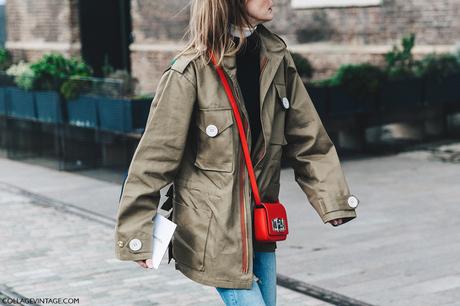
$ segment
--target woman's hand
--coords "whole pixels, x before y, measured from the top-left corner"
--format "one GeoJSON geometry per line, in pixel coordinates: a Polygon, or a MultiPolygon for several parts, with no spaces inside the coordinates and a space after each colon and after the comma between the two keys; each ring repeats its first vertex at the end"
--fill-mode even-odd
{"type": "Polygon", "coordinates": [[[146,259],[148,260],[144,260],[134,261],[142,267],[145,268],[153,268],[153,263],[151,259],[146,259]]]}
{"type": "Polygon", "coordinates": [[[334,226],[337,226],[343,223],[343,222],[342,218],[337,218],[339,219],[334,219],[329,221],[330,224],[334,226]]]}

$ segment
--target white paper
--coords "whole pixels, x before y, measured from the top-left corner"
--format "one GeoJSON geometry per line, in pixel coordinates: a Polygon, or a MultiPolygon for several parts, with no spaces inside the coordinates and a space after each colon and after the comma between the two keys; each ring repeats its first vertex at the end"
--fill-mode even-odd
{"type": "Polygon", "coordinates": [[[157,213],[154,219],[153,240],[153,253],[152,257],[153,267],[157,270],[164,255],[165,254],[169,244],[177,225],[158,213],[157,213]]]}

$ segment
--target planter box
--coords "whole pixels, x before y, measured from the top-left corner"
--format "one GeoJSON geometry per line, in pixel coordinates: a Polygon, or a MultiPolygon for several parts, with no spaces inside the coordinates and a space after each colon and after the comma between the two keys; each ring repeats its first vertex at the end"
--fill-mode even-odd
{"type": "Polygon", "coordinates": [[[382,84],[379,96],[380,110],[393,112],[395,110],[402,111],[414,112],[423,105],[422,100],[422,79],[416,78],[408,79],[393,81],[387,81],[382,84]]]}
{"type": "Polygon", "coordinates": [[[131,100],[113,99],[102,97],[98,97],[98,107],[100,123],[100,128],[104,130],[120,132],[130,132],[132,129],[132,121],[131,100]]]}
{"type": "Polygon", "coordinates": [[[319,86],[305,85],[305,86],[310,97],[314,105],[316,110],[320,116],[322,118],[326,117],[328,109],[329,99],[329,88],[324,86],[319,86]]]}
{"type": "Polygon", "coordinates": [[[15,80],[14,82],[15,77],[13,76],[7,75],[3,73],[0,73],[0,87],[5,87],[3,88],[10,87],[16,87],[15,80]]]}
{"type": "Polygon", "coordinates": [[[97,105],[98,103],[98,97],[82,95],[77,98],[66,102],[66,109],[68,117],[68,123],[75,126],[91,128],[98,128],[99,126],[97,105]]]}
{"type": "Polygon", "coordinates": [[[116,99],[100,96],[96,96],[82,95],[76,99],[67,101],[66,105],[69,124],[82,127],[99,128],[104,130],[125,133],[136,131],[142,131],[145,127],[149,112],[152,99],[138,99],[134,100],[124,99],[116,99]]]}
{"type": "Polygon", "coordinates": [[[0,115],[6,115],[7,113],[7,89],[3,87],[0,87],[0,115]]]}
{"type": "Polygon", "coordinates": [[[131,100],[123,99],[113,99],[102,97],[98,97],[98,110],[100,122],[100,128],[104,130],[124,133],[128,133],[137,130],[142,130],[145,126],[150,106],[150,99],[131,100]]]}
{"type": "Polygon", "coordinates": [[[460,104],[460,74],[452,75],[441,81],[437,80],[433,78],[428,78],[424,80],[424,103],[427,105],[440,105],[444,103],[451,104],[460,104]]]}
{"type": "Polygon", "coordinates": [[[34,92],[32,91],[27,91],[17,88],[9,88],[8,93],[9,99],[6,101],[9,101],[7,109],[8,109],[8,115],[12,117],[20,118],[25,119],[30,119],[34,120],[37,119],[36,112],[34,92]]]}
{"type": "Polygon", "coordinates": [[[62,123],[63,120],[62,109],[60,97],[58,93],[54,91],[36,91],[35,94],[35,99],[37,112],[37,116],[38,120],[42,122],[53,123],[62,123]]]}
{"type": "Polygon", "coordinates": [[[330,89],[330,100],[328,112],[329,116],[347,116],[362,113],[372,112],[376,111],[376,97],[373,95],[362,97],[356,97],[349,93],[346,89],[341,86],[331,86],[330,89]]]}

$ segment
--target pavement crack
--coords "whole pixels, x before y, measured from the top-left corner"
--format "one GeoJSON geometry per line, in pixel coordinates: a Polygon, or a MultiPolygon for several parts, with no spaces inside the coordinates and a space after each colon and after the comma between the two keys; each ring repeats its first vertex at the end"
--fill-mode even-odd
{"type": "Polygon", "coordinates": [[[345,306],[373,306],[373,305],[335,292],[296,280],[292,278],[277,274],[277,285],[297,292],[323,301],[334,305],[345,306]]]}

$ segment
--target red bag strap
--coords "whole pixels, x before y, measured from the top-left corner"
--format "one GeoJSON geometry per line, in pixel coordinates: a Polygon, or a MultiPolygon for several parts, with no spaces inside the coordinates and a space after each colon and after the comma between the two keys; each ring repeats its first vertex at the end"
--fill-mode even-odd
{"type": "Polygon", "coordinates": [[[210,55],[211,59],[216,69],[231,105],[234,113],[240,137],[242,147],[247,167],[254,198],[256,205],[260,205],[261,202],[258,188],[249,151],[246,137],[241,118],[238,107],[233,94],[231,88],[225,75],[222,69],[222,67],[218,66],[214,55],[211,50],[210,55]]]}

